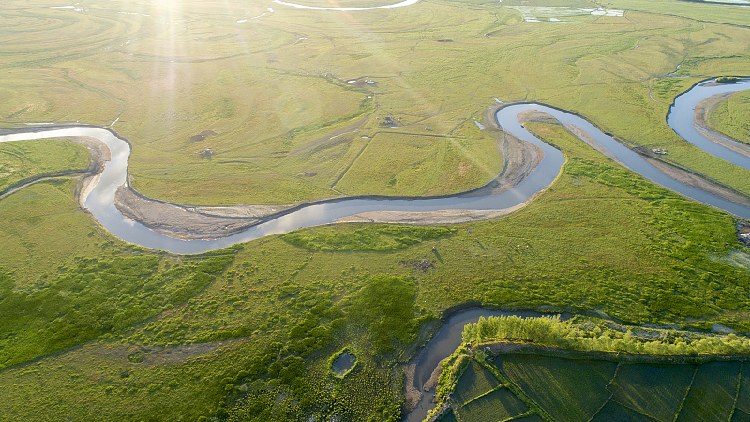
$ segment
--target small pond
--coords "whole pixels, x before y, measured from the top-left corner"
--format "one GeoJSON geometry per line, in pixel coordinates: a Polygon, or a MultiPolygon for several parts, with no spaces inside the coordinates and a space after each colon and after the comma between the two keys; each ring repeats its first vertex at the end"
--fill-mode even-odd
{"type": "Polygon", "coordinates": [[[356,356],[355,356],[347,351],[343,351],[345,352],[340,353],[333,363],[331,369],[335,376],[341,378],[353,368],[356,362],[356,356]]]}

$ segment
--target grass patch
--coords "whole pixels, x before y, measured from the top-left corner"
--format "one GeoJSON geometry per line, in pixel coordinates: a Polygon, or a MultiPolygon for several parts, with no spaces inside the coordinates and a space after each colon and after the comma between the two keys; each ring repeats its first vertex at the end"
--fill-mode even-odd
{"type": "Polygon", "coordinates": [[[741,370],[741,381],[736,403],[735,405],[736,409],[740,410],[746,414],[750,414],[750,365],[744,363],[741,370]]]}
{"type": "Polygon", "coordinates": [[[747,117],[750,115],[750,93],[746,91],[741,91],[731,95],[725,100],[717,104],[715,108],[709,116],[708,122],[712,128],[738,141],[745,143],[750,143],[750,118],[747,117]]]}
{"type": "Polygon", "coordinates": [[[503,357],[501,369],[511,380],[517,384],[558,422],[588,420],[595,414],[610,397],[610,393],[605,388],[615,373],[616,363],[600,361],[570,360],[550,357],[530,355],[508,355],[503,357]]]}
{"type": "Polygon", "coordinates": [[[406,248],[426,241],[444,237],[456,233],[456,229],[444,227],[416,226],[386,225],[379,224],[364,226],[353,231],[344,229],[340,226],[330,226],[318,228],[311,230],[298,230],[280,236],[283,240],[295,246],[310,250],[333,251],[363,250],[380,251],[386,251],[406,248]]]}
{"type": "Polygon", "coordinates": [[[656,420],[637,412],[629,408],[624,406],[613,399],[610,399],[602,408],[591,420],[591,422],[606,422],[610,421],[633,422],[655,421],[656,420]]]}
{"type": "Polygon", "coordinates": [[[500,383],[493,375],[477,363],[472,363],[459,379],[454,391],[452,399],[458,406],[462,406],[473,399],[481,395],[488,393],[497,387],[500,383]]]}
{"type": "Polygon", "coordinates": [[[36,177],[67,171],[81,171],[86,169],[88,165],[89,154],[85,146],[58,140],[43,139],[20,142],[10,142],[0,143],[0,193],[36,177]]]}

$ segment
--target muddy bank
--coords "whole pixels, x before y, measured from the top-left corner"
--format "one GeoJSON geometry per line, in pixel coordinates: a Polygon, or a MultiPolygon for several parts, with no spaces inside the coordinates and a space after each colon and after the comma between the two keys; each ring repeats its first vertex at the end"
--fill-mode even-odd
{"type": "Polygon", "coordinates": [[[336,222],[368,222],[402,224],[429,225],[440,224],[454,224],[485,220],[497,218],[507,215],[522,208],[530,202],[534,198],[531,198],[525,202],[516,206],[497,210],[444,210],[425,212],[389,211],[374,211],[337,219],[336,222]]]}
{"type": "Polygon", "coordinates": [[[96,185],[100,175],[104,170],[106,163],[111,161],[111,152],[108,146],[98,139],[94,137],[86,136],[76,136],[72,137],[61,137],[56,139],[58,139],[83,145],[88,149],[90,156],[89,165],[85,173],[81,177],[74,191],[74,196],[80,207],[85,210],[84,202],[89,193],[96,185]]]}
{"type": "MultiPolygon", "coordinates": [[[[224,217],[212,215],[206,215],[177,205],[156,201],[138,195],[128,187],[124,185],[118,188],[115,194],[114,203],[117,209],[126,217],[139,222],[150,229],[162,234],[180,239],[215,239],[241,232],[248,228],[261,222],[261,218],[245,217],[224,217]]],[[[228,212],[224,208],[218,212],[228,212]]],[[[231,212],[240,213],[239,211],[231,210],[231,212]]]]}
{"type": "Polygon", "coordinates": [[[719,145],[731,151],[744,156],[750,158],[750,146],[730,138],[713,129],[710,123],[711,122],[710,115],[716,108],[718,104],[727,99],[736,92],[729,92],[727,93],[717,94],[700,101],[695,105],[694,120],[696,128],[700,134],[710,141],[719,145]]]}

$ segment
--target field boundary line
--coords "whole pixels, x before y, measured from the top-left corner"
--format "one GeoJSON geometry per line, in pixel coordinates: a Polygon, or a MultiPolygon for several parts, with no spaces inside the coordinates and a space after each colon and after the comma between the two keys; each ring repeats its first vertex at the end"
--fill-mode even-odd
{"type": "Polygon", "coordinates": [[[459,407],[462,408],[476,400],[480,399],[500,389],[505,387],[505,385],[501,383],[495,387],[490,390],[475,397],[466,402],[459,407]]]}
{"type": "Polygon", "coordinates": [[[599,414],[604,407],[613,399],[613,392],[612,394],[611,392],[609,397],[595,413],[589,418],[587,422],[591,422],[595,418],[597,414],[599,414]]]}
{"type": "Polygon", "coordinates": [[[742,361],[741,364],[737,379],[737,384],[736,391],[733,403],[732,410],[730,413],[729,417],[726,422],[730,422],[736,409],[736,404],[739,397],[739,395],[741,387],[742,377],[742,373],[744,366],[744,361],[742,361]]]}
{"type": "Polygon", "coordinates": [[[533,412],[540,416],[545,422],[557,422],[548,412],[524,391],[523,389],[508,378],[500,369],[493,365],[488,363],[484,360],[480,361],[473,358],[473,360],[489,371],[494,376],[503,384],[507,387],[510,392],[512,393],[533,412]]]}
{"type": "Polygon", "coordinates": [[[699,365],[696,365],[690,384],[689,384],[681,403],[673,419],[673,422],[677,422],[679,416],[684,406],[685,401],[690,392],[698,371],[699,365]]]}

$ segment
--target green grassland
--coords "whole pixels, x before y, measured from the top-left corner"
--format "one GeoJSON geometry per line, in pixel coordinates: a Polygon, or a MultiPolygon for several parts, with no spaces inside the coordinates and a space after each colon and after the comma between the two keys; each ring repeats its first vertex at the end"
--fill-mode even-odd
{"type": "Polygon", "coordinates": [[[474,362],[464,373],[459,380],[456,386],[452,400],[460,406],[464,405],[478,396],[487,394],[493,391],[500,383],[491,373],[474,362]]]}
{"type": "Polygon", "coordinates": [[[630,1],[610,2],[609,6],[626,9],[625,17],[597,17],[575,10],[596,5],[585,1],[533,1],[522,7],[557,6],[565,23],[522,23],[521,2],[421,2],[405,8],[351,12],[313,11],[278,5],[270,11],[265,3],[155,2],[91,2],[82,10],[41,8],[42,2],[8,4],[2,41],[4,85],[0,90],[0,125],[9,126],[35,121],[76,122],[110,125],[134,144],[130,167],[134,187],[146,195],[170,201],[195,204],[286,203],[349,194],[429,195],[450,193],[481,186],[503,168],[493,138],[480,132],[472,123],[494,99],[539,101],[580,113],[604,129],[632,142],[670,149],[671,158],[713,178],[750,193],[747,174],[729,174],[719,161],[679,140],[663,121],[672,98],[698,80],[723,74],[750,74],[747,27],[724,25],[748,21],[745,8],[689,3],[630,1]],[[691,77],[677,80],[664,77],[681,65],[678,74],[691,77]],[[208,147],[216,151],[212,159],[201,158],[198,153],[208,147]],[[207,129],[215,133],[198,142],[189,140],[207,129]],[[398,118],[396,128],[382,125],[386,116],[398,118]]]}
{"type": "Polygon", "coordinates": [[[483,396],[477,398],[459,408],[453,411],[460,415],[460,420],[467,422],[496,421],[503,421],[515,416],[522,414],[528,411],[527,407],[507,389],[502,388],[490,392],[483,396]]]}
{"type": "MultiPolygon", "coordinates": [[[[470,302],[506,309],[600,310],[629,324],[672,323],[703,330],[718,322],[742,332],[750,331],[750,276],[745,267],[728,263],[727,256],[748,256],[736,237],[733,217],[659,188],[600,155],[558,126],[534,124],[527,127],[562,150],[569,162],[553,185],[527,207],[503,219],[444,228],[346,224],[303,229],[203,255],[177,256],[127,245],[106,232],[73,201],[74,180],[63,178],[26,187],[0,200],[0,317],[7,322],[0,331],[0,420],[295,420],[398,421],[403,400],[401,366],[425,340],[444,309],[470,302]],[[332,375],[329,360],[347,346],[357,353],[357,365],[341,379],[332,375]],[[436,268],[422,273],[399,262],[436,260],[436,268]]],[[[443,194],[481,185],[503,167],[495,139],[472,123],[493,100],[535,100],[579,112],[610,132],[639,143],[667,147],[695,169],[744,190],[745,173],[729,173],[716,160],[677,140],[663,121],[671,99],[703,77],[748,72],[746,28],[712,22],[742,22],[745,11],[701,5],[634,1],[623,19],[576,15],[565,25],[521,23],[521,13],[493,2],[421,2],[409,8],[345,14],[316,13],[263,3],[98,1],[85,4],[86,11],[49,8],[45,1],[5,4],[0,46],[4,84],[0,89],[0,126],[36,121],[81,122],[112,126],[134,144],[130,170],[136,188],[149,196],[187,203],[283,203],[344,194],[443,194]],[[663,79],[679,65],[684,80],[663,79]],[[398,128],[382,126],[385,115],[397,118],[398,128]],[[217,152],[209,160],[196,154],[208,146],[217,152]],[[205,130],[214,131],[201,141],[189,139],[205,130]],[[361,76],[376,83],[347,83],[361,76]]],[[[510,392],[534,412],[543,407],[511,384],[459,408],[457,416],[485,415],[493,398],[510,392]]],[[[734,418],[750,411],[745,364],[734,418]]],[[[623,381],[617,393],[638,404],[632,384],[623,381]]],[[[739,337],[706,345],[713,351],[745,340],[739,337]]],[[[715,395],[727,388],[707,387],[697,371],[693,382],[715,395]]],[[[560,392],[571,372],[543,388],[560,392]]],[[[584,7],[590,3],[557,1],[531,4],[584,7]]],[[[610,400],[601,411],[633,412],[610,400]]],[[[653,342],[654,353],[682,346],[653,342]]],[[[589,337],[608,347],[620,339],[589,337]]],[[[542,378],[551,376],[538,364],[532,372],[542,378]]],[[[568,408],[549,399],[549,411],[568,408]]],[[[683,409],[692,409],[690,387],[683,409]]],[[[541,412],[517,420],[539,420],[541,412]]]]}
{"type": "Polygon", "coordinates": [[[738,141],[745,143],[750,143],[750,124],[748,121],[748,116],[750,112],[750,94],[745,91],[741,91],[733,94],[725,100],[720,102],[712,112],[709,117],[709,123],[712,128],[738,141]]]}
{"type": "Polygon", "coordinates": [[[67,171],[84,171],[88,165],[88,152],[85,146],[57,140],[35,140],[33,141],[0,143],[0,194],[18,185],[37,177],[67,171]]]}
{"type": "Polygon", "coordinates": [[[620,365],[616,375],[607,389],[612,392],[612,399],[625,406],[660,421],[671,421],[675,419],[682,407],[683,401],[690,388],[697,367],[689,365],[684,366],[680,365],[659,366],[653,365],[620,365]]]}
{"type": "Polygon", "coordinates": [[[2,395],[12,412],[8,418],[61,418],[87,414],[132,421],[150,417],[186,420],[212,415],[239,420],[252,417],[291,420],[304,417],[341,415],[346,420],[397,418],[401,397],[398,364],[410,358],[420,325],[445,309],[469,301],[509,308],[533,308],[543,305],[576,310],[599,309],[631,323],[672,322],[705,328],[716,322],[746,331],[748,274],[715,258],[739,250],[732,219],[719,211],[680,198],[641,179],[590,149],[560,127],[536,124],[528,128],[562,149],[570,160],[556,182],[532,204],[505,219],[456,226],[449,229],[350,224],[303,229],[287,235],[265,237],[228,251],[232,263],[182,301],[168,297],[186,279],[168,276],[205,258],[156,256],[138,277],[146,283],[160,276],[165,290],[124,326],[101,325],[111,313],[99,314],[97,295],[106,293],[114,310],[132,311],[146,296],[130,282],[107,286],[106,270],[137,251],[103,233],[71,199],[72,185],[47,182],[22,189],[0,202],[7,238],[30,249],[13,248],[15,254],[3,259],[4,272],[11,275],[10,286],[37,286],[25,300],[68,292],[66,275],[82,274],[96,289],[80,289],[77,314],[64,307],[52,316],[32,306],[24,318],[37,327],[89,311],[102,316],[81,328],[81,335],[59,339],[74,347],[50,356],[39,336],[6,337],[7,350],[37,350],[8,356],[16,364],[0,371],[0,384],[17,386],[2,395]],[[341,380],[331,374],[329,359],[346,346],[357,350],[358,365],[341,380]],[[398,264],[423,259],[435,260],[437,269],[422,273],[398,264]],[[46,394],[30,394],[44,378],[46,394]],[[28,221],[31,208],[41,213],[33,226],[28,221]],[[53,203],[50,198],[58,198],[53,212],[36,206],[53,203]],[[370,320],[361,314],[365,314],[389,317],[370,320]],[[39,198],[43,187],[51,197],[39,198]],[[93,257],[100,269],[90,268],[93,257]]]}
{"type": "Polygon", "coordinates": [[[701,420],[706,421],[728,421],[739,391],[740,370],[744,363],[738,362],[714,362],[700,365],[697,369],[692,383],[679,415],[677,421],[701,420]]]}

